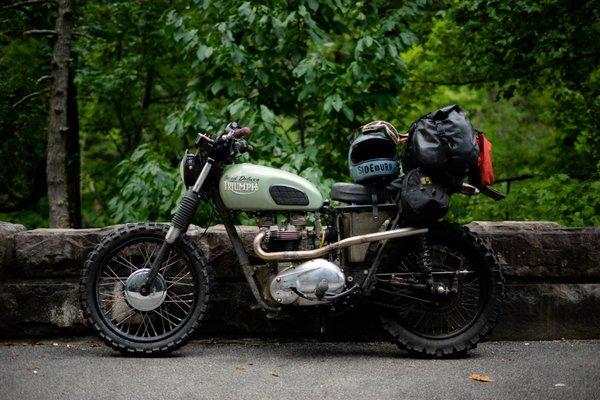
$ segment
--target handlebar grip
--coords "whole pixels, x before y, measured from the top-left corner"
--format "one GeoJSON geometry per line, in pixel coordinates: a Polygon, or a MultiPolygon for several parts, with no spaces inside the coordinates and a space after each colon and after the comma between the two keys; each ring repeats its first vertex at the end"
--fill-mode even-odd
{"type": "Polygon", "coordinates": [[[248,127],[242,127],[242,128],[234,130],[232,133],[232,137],[236,139],[240,139],[251,134],[251,129],[248,127]]]}
{"type": "Polygon", "coordinates": [[[242,128],[236,129],[231,131],[223,136],[222,135],[222,140],[240,139],[251,134],[251,129],[248,127],[244,127],[242,128]]]}

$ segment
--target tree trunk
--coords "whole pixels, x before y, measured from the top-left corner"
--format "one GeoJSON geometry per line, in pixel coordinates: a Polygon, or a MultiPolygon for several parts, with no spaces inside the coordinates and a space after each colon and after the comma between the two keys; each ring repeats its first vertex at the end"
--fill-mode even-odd
{"type": "Polygon", "coordinates": [[[79,136],[76,93],[70,68],[71,58],[71,44],[73,37],[75,19],[74,12],[75,0],[58,0],[58,14],[56,22],[56,29],[57,35],[53,50],[52,65],[52,87],[50,97],[46,169],[49,207],[49,227],[67,228],[72,227],[79,227],[81,220],[80,216],[79,147],[79,136]]]}

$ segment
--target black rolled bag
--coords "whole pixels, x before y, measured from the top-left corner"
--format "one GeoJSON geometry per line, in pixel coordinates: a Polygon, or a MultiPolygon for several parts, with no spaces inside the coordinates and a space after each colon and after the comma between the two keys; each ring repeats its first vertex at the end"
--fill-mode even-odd
{"type": "Polygon", "coordinates": [[[404,170],[409,171],[419,167],[428,173],[436,176],[449,175],[455,181],[462,180],[466,175],[468,168],[476,163],[479,154],[479,150],[476,139],[476,132],[464,111],[457,105],[450,105],[432,112],[422,117],[413,123],[409,131],[409,137],[402,158],[404,170]]]}

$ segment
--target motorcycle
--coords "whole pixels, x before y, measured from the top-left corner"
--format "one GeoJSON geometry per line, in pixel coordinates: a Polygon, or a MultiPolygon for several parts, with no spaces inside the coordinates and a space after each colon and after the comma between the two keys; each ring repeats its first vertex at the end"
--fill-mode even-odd
{"type": "MultiPolygon", "coordinates": [[[[196,152],[185,156],[182,162],[182,178],[188,188],[170,224],[138,223],[120,226],[105,237],[88,256],[82,273],[80,294],[83,311],[91,325],[107,345],[125,354],[140,355],[166,354],[180,348],[194,336],[209,313],[213,287],[213,266],[209,265],[200,248],[185,234],[201,201],[210,201],[220,217],[257,305],[271,317],[285,316],[300,308],[322,315],[348,312],[360,303],[372,307],[393,342],[410,353],[430,357],[456,356],[474,348],[490,334],[500,315],[503,292],[501,268],[497,256],[478,236],[467,228],[441,221],[415,222],[408,226],[398,194],[402,189],[397,185],[388,185],[376,193],[367,186],[356,183],[335,183],[332,188],[332,199],[340,204],[332,206],[309,180],[281,170],[248,163],[234,164],[237,157],[252,150],[246,139],[251,131],[232,122],[223,133],[212,138],[200,133],[195,142],[196,152]],[[242,211],[255,219],[260,231],[253,240],[253,254],[263,262],[253,266],[234,225],[236,214],[242,211]]],[[[459,190],[468,196],[480,192],[476,187],[462,183],[459,190]]]]}

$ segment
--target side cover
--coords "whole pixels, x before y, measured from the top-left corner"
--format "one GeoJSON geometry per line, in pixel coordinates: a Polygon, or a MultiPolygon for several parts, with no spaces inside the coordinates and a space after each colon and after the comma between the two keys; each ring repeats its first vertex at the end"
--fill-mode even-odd
{"type": "Polygon", "coordinates": [[[291,173],[273,168],[245,163],[233,165],[224,172],[219,183],[219,189],[220,195],[226,207],[233,210],[271,210],[275,211],[292,210],[299,210],[306,211],[317,210],[323,206],[323,197],[315,186],[307,180],[291,173]]]}

